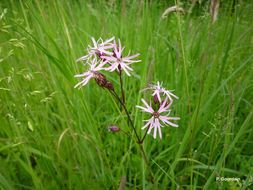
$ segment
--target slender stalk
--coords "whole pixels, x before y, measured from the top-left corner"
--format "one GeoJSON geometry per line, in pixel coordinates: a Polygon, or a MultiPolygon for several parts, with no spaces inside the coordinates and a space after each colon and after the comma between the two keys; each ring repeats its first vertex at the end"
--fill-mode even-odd
{"type": "Polygon", "coordinates": [[[144,159],[145,163],[147,166],[151,176],[151,182],[154,183],[154,175],[149,164],[146,154],[143,147],[143,142],[146,136],[148,129],[147,129],[143,138],[141,140],[139,136],[140,135],[138,135],[133,123],[133,122],[127,109],[125,105],[121,99],[114,90],[109,90],[109,91],[119,102],[125,111],[127,115],[130,125],[134,131],[135,135],[137,139],[137,143],[139,144],[142,155],[142,156],[144,159]]]}
{"type": "Polygon", "coordinates": [[[144,135],[140,142],[141,145],[145,139],[145,138],[150,127],[149,126],[146,130],[144,135]]]}
{"type": "Polygon", "coordinates": [[[149,164],[146,154],[143,147],[143,146],[142,142],[141,144],[139,144],[141,152],[143,156],[145,162],[147,166],[151,176],[151,181],[154,185],[154,175],[149,164]]]}
{"type": "Polygon", "coordinates": [[[127,109],[125,105],[117,94],[114,90],[109,90],[109,91],[119,102],[122,106],[126,113],[129,121],[130,123],[130,125],[134,131],[136,137],[138,141],[137,140],[138,144],[140,142],[140,138],[139,135],[138,135],[133,123],[133,122],[127,109]]]}
{"type": "Polygon", "coordinates": [[[122,101],[125,105],[125,94],[123,86],[122,74],[122,70],[120,68],[119,73],[120,82],[121,94],[122,101]]]}

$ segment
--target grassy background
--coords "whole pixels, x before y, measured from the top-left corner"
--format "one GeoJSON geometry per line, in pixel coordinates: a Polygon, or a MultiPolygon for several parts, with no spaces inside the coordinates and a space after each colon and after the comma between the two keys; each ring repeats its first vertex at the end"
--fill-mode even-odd
{"type": "MultiPolygon", "coordinates": [[[[234,13],[230,12],[232,4],[222,4],[218,21],[212,25],[207,6],[196,8],[187,3],[183,4],[186,10],[193,10],[192,14],[188,13],[183,15],[173,13],[165,19],[161,19],[162,12],[175,2],[167,3],[163,1],[146,2],[142,1],[128,1],[124,4],[117,1],[77,1],[57,0],[48,2],[44,1],[11,1],[0,1],[0,162],[0,189],[118,189],[121,177],[127,176],[126,189],[224,189],[252,189],[253,177],[253,138],[252,119],[253,89],[252,80],[253,40],[253,3],[241,3],[237,5],[234,13]],[[115,124],[128,131],[125,114],[120,112],[111,96],[92,81],[86,87],[79,90],[72,88],[79,81],[72,76],[83,71],[82,65],[74,61],[84,54],[91,36],[107,38],[114,36],[121,39],[126,48],[134,53],[140,53],[142,62],[132,65],[135,71],[133,77],[125,76],[124,80],[127,93],[127,106],[131,110],[136,126],[141,135],[142,119],[147,118],[135,109],[135,105],[140,103],[142,95],[138,91],[149,83],[158,80],[163,81],[166,87],[174,90],[180,98],[174,105],[172,115],[181,117],[179,128],[163,127],[163,140],[155,140],[149,135],[144,144],[155,178],[155,184],[150,183],[148,172],[135,141],[121,134],[109,134],[106,127],[110,124],[115,124]],[[217,182],[214,178],[219,177],[239,177],[241,182],[217,182]]],[[[118,79],[112,74],[107,76],[118,87],[118,79]]]]}

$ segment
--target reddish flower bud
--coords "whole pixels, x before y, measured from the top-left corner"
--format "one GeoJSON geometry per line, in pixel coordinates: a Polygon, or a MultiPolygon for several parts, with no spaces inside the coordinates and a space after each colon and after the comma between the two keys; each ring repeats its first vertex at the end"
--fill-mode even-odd
{"type": "Polygon", "coordinates": [[[112,83],[113,82],[107,81],[106,85],[105,83],[105,88],[106,88],[110,90],[114,90],[114,87],[112,83]]]}
{"type": "Polygon", "coordinates": [[[120,131],[120,128],[118,126],[112,125],[113,126],[108,126],[108,131],[111,132],[116,133],[120,131]]]}
{"type": "Polygon", "coordinates": [[[104,87],[105,87],[105,86],[107,82],[107,81],[106,77],[102,74],[98,72],[96,72],[95,79],[96,82],[99,86],[104,87]]]}
{"type": "Polygon", "coordinates": [[[106,75],[101,74],[103,73],[96,72],[95,74],[95,78],[94,76],[96,82],[100,87],[107,88],[109,90],[114,90],[114,86],[113,86],[112,82],[108,81],[105,76],[106,75]]]}
{"type": "Polygon", "coordinates": [[[158,104],[159,102],[158,96],[156,94],[153,96],[153,100],[155,104],[158,104]]]}

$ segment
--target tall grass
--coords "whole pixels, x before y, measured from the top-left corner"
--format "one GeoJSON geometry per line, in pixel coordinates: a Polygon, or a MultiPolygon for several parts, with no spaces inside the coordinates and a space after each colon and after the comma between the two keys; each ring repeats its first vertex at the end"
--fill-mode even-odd
{"type": "MultiPolygon", "coordinates": [[[[252,189],[253,171],[252,147],[253,141],[252,117],[253,89],[252,80],[253,40],[253,3],[247,3],[236,6],[235,12],[231,13],[231,4],[221,7],[217,22],[212,25],[210,16],[206,10],[186,14],[172,13],[165,19],[161,19],[162,13],[169,5],[164,2],[128,1],[123,4],[117,1],[77,1],[71,2],[62,0],[49,1],[10,1],[0,2],[1,19],[0,24],[0,143],[0,189],[118,189],[122,175],[127,177],[126,189],[252,189]],[[115,124],[128,131],[126,116],[114,107],[116,103],[108,93],[97,87],[94,81],[80,91],[72,88],[77,82],[73,75],[82,71],[82,64],[74,62],[83,54],[91,36],[107,38],[114,36],[121,39],[127,50],[140,53],[142,62],[133,66],[135,71],[133,77],[125,77],[124,82],[126,89],[126,101],[140,135],[143,116],[135,109],[135,105],[139,104],[141,96],[139,90],[151,82],[162,80],[169,89],[173,89],[180,98],[174,105],[174,115],[181,117],[179,129],[163,127],[163,140],[155,140],[149,135],[144,144],[155,178],[155,184],[150,182],[145,164],[138,149],[133,141],[122,134],[112,134],[107,131],[108,124],[115,124]],[[215,177],[240,177],[240,182],[218,182],[215,177]]],[[[119,86],[115,76],[111,75],[109,78],[119,86]]],[[[189,4],[184,4],[186,11],[191,8],[189,4]]]]}

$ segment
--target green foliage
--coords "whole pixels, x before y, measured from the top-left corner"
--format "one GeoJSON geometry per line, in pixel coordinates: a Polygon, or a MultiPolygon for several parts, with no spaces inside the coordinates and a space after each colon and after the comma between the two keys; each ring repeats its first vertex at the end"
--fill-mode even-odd
{"type": "MultiPolygon", "coordinates": [[[[125,4],[118,1],[56,1],[6,1],[0,3],[0,189],[118,189],[121,177],[127,176],[126,189],[252,189],[253,172],[252,153],[253,135],[252,122],[253,87],[252,71],[253,33],[252,14],[253,4],[240,2],[235,8],[234,14],[221,8],[217,23],[211,24],[210,15],[206,11],[200,14],[187,14],[172,13],[165,19],[160,18],[167,6],[164,2],[127,1],[125,4]],[[107,38],[114,36],[121,39],[126,48],[134,53],[140,53],[142,62],[133,65],[135,72],[132,78],[125,76],[124,81],[127,94],[126,101],[140,135],[143,116],[135,109],[135,105],[140,103],[142,94],[138,91],[149,83],[158,80],[163,81],[168,89],[173,89],[180,98],[173,107],[173,115],[181,117],[178,128],[163,127],[163,140],[155,140],[149,135],[144,144],[155,178],[155,184],[151,183],[148,172],[138,148],[134,142],[122,133],[113,134],[108,132],[107,125],[116,124],[126,131],[129,130],[125,114],[118,109],[115,102],[108,92],[100,88],[92,80],[86,87],[79,90],[72,88],[78,81],[72,76],[83,71],[81,63],[75,63],[76,59],[83,55],[91,36],[107,38]],[[240,182],[217,182],[215,177],[240,177],[240,182]]],[[[106,76],[120,87],[114,74],[106,76]]],[[[185,4],[185,9],[191,9],[191,4],[185,4]]]]}

